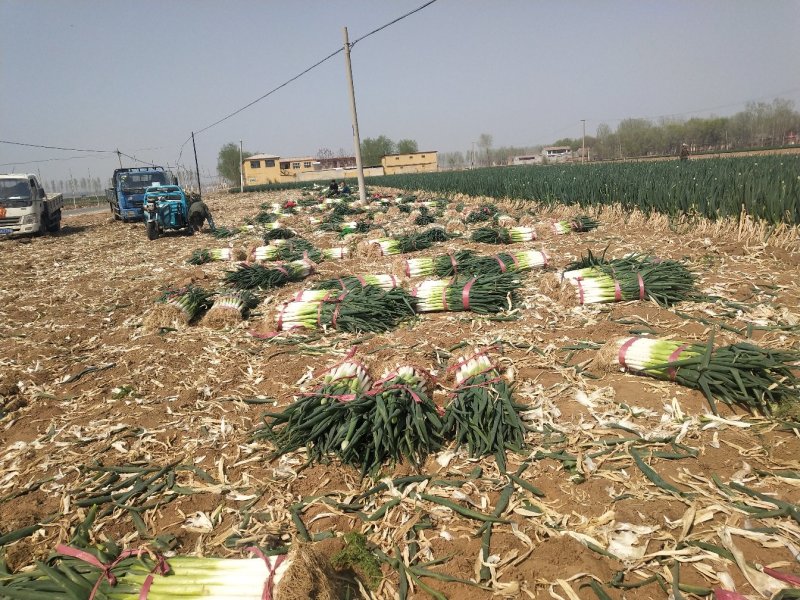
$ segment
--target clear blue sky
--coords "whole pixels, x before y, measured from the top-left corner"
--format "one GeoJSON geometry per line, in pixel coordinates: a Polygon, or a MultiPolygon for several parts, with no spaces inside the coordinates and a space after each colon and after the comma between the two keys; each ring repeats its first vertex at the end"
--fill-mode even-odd
{"type": "MultiPolygon", "coordinates": [[[[733,114],[747,101],[781,96],[800,103],[800,3],[796,0],[563,0],[441,0],[353,47],[353,67],[362,139],[385,134],[393,139],[414,138],[423,150],[467,150],[483,131],[494,136],[494,146],[539,144],[582,133],[580,119],[587,119],[587,134],[603,121],[614,127],[621,118],[636,116],[733,114]]],[[[48,145],[119,150],[152,161],[175,165],[180,146],[189,135],[258,97],[343,45],[342,26],[348,26],[352,40],[422,4],[424,0],[300,0],[296,1],[210,0],[0,0],[0,139],[48,145]]],[[[243,139],[246,150],[286,155],[314,155],[320,147],[353,151],[343,55],[338,55],[302,78],[197,138],[201,170],[215,171],[217,152],[222,144],[243,139]]],[[[87,175],[108,177],[117,162],[114,155],[22,165],[24,161],[75,157],[78,153],[0,145],[0,164],[17,162],[17,170],[40,172],[45,180],[87,175]]],[[[190,144],[180,160],[190,165],[190,144]]]]}

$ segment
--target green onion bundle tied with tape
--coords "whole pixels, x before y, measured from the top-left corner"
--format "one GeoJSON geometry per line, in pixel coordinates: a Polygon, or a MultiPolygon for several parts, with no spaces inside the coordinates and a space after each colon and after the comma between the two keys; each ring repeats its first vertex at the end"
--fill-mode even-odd
{"type": "Polygon", "coordinates": [[[336,247],[332,248],[322,249],[322,254],[325,259],[334,260],[338,260],[345,259],[350,257],[350,249],[347,247],[336,247]]]}
{"type": "Polygon", "coordinates": [[[140,600],[200,599],[219,600],[261,600],[266,597],[279,598],[317,598],[321,600],[335,600],[340,597],[336,588],[333,570],[329,563],[308,545],[294,544],[288,555],[266,556],[255,548],[247,548],[259,557],[246,559],[181,556],[166,557],[143,550],[126,550],[109,553],[97,548],[78,548],[61,544],[56,549],[56,554],[46,562],[38,562],[33,569],[0,578],[0,598],[63,600],[140,600]]]}
{"type": "Polygon", "coordinates": [[[250,260],[256,262],[279,260],[278,254],[280,249],[277,245],[267,245],[265,246],[257,246],[252,249],[250,255],[250,260]]]}
{"type": "Polygon", "coordinates": [[[157,328],[169,328],[188,324],[211,306],[213,293],[198,286],[191,285],[178,289],[166,289],[158,299],[156,304],[146,316],[143,323],[146,327],[157,328]]]}
{"type": "Polygon", "coordinates": [[[271,240],[280,239],[289,239],[294,238],[297,234],[293,230],[279,226],[277,222],[271,225],[278,225],[277,227],[270,227],[263,233],[262,238],[268,244],[271,240]]]}
{"type": "Polygon", "coordinates": [[[525,426],[519,413],[529,408],[514,401],[510,384],[502,375],[499,369],[485,352],[478,352],[460,359],[451,370],[455,372],[455,384],[451,400],[446,408],[443,425],[445,435],[455,438],[456,444],[466,444],[470,456],[475,458],[494,454],[500,467],[505,469],[505,451],[521,452],[524,447],[525,426]]]}
{"type": "Polygon", "coordinates": [[[385,290],[389,290],[400,286],[395,276],[388,274],[376,274],[374,275],[352,276],[316,281],[311,287],[316,290],[347,290],[370,285],[379,287],[385,290]]]}
{"type": "Polygon", "coordinates": [[[371,254],[382,255],[393,255],[411,252],[428,248],[434,243],[448,240],[450,237],[444,229],[435,227],[420,233],[415,233],[398,237],[383,237],[370,240],[362,245],[362,249],[367,256],[371,254]]]}
{"type": "Polygon", "coordinates": [[[224,261],[233,260],[233,250],[230,248],[221,248],[217,249],[201,249],[195,250],[190,258],[187,262],[191,264],[198,265],[214,261],[224,261]]]}
{"type": "Polygon", "coordinates": [[[369,401],[351,404],[352,421],[340,446],[339,454],[343,462],[361,466],[361,474],[376,473],[385,462],[399,463],[405,459],[415,466],[422,464],[428,455],[440,449],[442,442],[441,412],[431,399],[432,377],[426,371],[410,366],[402,366],[394,370],[387,372],[365,395],[369,401]]]}
{"type": "Polygon", "coordinates": [[[326,454],[339,452],[350,428],[355,428],[357,420],[353,421],[352,402],[372,402],[371,398],[364,399],[364,394],[371,386],[371,380],[362,364],[351,359],[347,359],[328,371],[314,391],[302,394],[298,399],[279,413],[267,413],[264,417],[264,424],[254,431],[252,439],[266,439],[275,446],[274,457],[305,447],[311,462],[321,460],[326,454]]]}
{"type": "Polygon", "coordinates": [[[557,221],[553,223],[553,232],[560,235],[574,232],[587,232],[597,228],[600,224],[597,220],[585,215],[580,215],[573,219],[557,221]]]}
{"type": "Polygon", "coordinates": [[[471,240],[475,242],[491,244],[507,244],[532,241],[537,239],[535,230],[531,227],[520,226],[507,228],[502,227],[486,228],[480,228],[474,231],[471,236],[471,240]]]}
{"type": "Polygon", "coordinates": [[[215,296],[213,304],[203,319],[203,324],[213,328],[221,328],[238,324],[242,321],[248,311],[254,308],[258,305],[258,298],[246,290],[239,290],[237,291],[224,291],[215,296]]]}
{"type": "Polygon", "coordinates": [[[286,263],[280,266],[267,267],[259,264],[241,264],[236,271],[226,271],[224,279],[226,284],[239,289],[268,289],[285,285],[290,282],[300,281],[304,279],[314,271],[314,264],[306,260],[299,260],[286,263]]]}
{"type": "Polygon", "coordinates": [[[574,294],[572,298],[580,304],[605,303],[632,300],[653,300],[661,306],[669,306],[687,299],[695,292],[694,282],[695,277],[682,262],[671,260],[658,260],[647,257],[640,258],[635,257],[613,264],[606,264],[565,272],[562,277],[574,287],[574,294]]]}
{"type": "Polygon", "coordinates": [[[550,258],[543,252],[535,250],[521,251],[509,253],[502,253],[492,256],[480,255],[470,250],[464,250],[435,257],[417,258],[412,258],[404,260],[404,271],[407,277],[414,277],[432,275],[439,277],[446,277],[460,274],[471,275],[504,273],[513,271],[520,272],[546,267],[550,258]]]}
{"type": "Polygon", "coordinates": [[[800,379],[798,375],[800,352],[793,350],[771,350],[747,343],[739,343],[714,348],[712,335],[707,344],[642,337],[627,337],[610,341],[598,352],[599,365],[609,368],[619,368],[635,373],[674,381],[684,386],[702,391],[715,414],[717,399],[729,405],[739,405],[768,414],[777,407],[790,402],[797,402],[800,397],[800,379]]]}
{"type": "Polygon", "coordinates": [[[434,280],[424,281],[411,292],[417,299],[417,312],[470,311],[480,314],[494,314],[510,308],[515,299],[516,290],[522,285],[518,275],[511,273],[489,274],[474,276],[460,276],[453,280],[434,280]]]}
{"type": "Polygon", "coordinates": [[[403,320],[415,315],[414,307],[416,300],[400,287],[386,291],[376,286],[355,286],[341,292],[330,290],[314,290],[302,292],[296,296],[294,301],[284,303],[278,310],[275,317],[277,331],[301,328],[308,329],[333,329],[351,332],[361,331],[382,332],[393,329],[403,320]]]}

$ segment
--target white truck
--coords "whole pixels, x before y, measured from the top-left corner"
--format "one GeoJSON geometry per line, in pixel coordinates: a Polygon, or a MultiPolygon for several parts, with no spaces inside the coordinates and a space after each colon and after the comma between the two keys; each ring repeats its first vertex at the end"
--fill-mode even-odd
{"type": "Polygon", "coordinates": [[[36,176],[32,174],[0,174],[0,238],[13,235],[26,234],[41,234],[47,232],[55,233],[60,229],[63,204],[63,194],[58,194],[47,196],[36,176]]]}

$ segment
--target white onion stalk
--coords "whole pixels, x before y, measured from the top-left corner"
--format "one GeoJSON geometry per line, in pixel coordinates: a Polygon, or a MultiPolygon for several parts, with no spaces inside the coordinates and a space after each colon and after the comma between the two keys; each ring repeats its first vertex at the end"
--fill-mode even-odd
{"type": "Polygon", "coordinates": [[[388,291],[393,289],[399,287],[397,280],[392,274],[376,274],[374,275],[366,275],[362,277],[363,280],[366,285],[374,285],[388,291]]]}
{"type": "Polygon", "coordinates": [[[613,278],[605,274],[601,274],[586,278],[568,279],[569,283],[576,287],[576,291],[582,304],[609,303],[619,301],[618,294],[620,294],[618,286],[613,278]]]}
{"type": "Polygon", "coordinates": [[[491,361],[487,355],[483,353],[479,353],[474,355],[460,359],[458,369],[456,370],[455,379],[456,385],[459,386],[466,380],[477,375],[488,371],[493,368],[491,361]]]}
{"type": "Polygon", "coordinates": [[[571,221],[557,221],[553,223],[553,231],[557,234],[561,235],[573,232],[572,231],[571,221]]]}
{"type": "Polygon", "coordinates": [[[322,249],[322,252],[324,257],[331,260],[348,258],[350,254],[348,247],[339,247],[335,248],[322,249]]]}
{"type": "Polygon", "coordinates": [[[434,263],[434,259],[429,257],[422,258],[413,258],[405,260],[405,272],[408,277],[413,277],[426,276],[434,274],[435,268],[434,263]]]}
{"type": "Polygon", "coordinates": [[[260,262],[261,261],[269,261],[276,260],[278,253],[279,249],[277,246],[270,245],[266,246],[259,246],[254,249],[252,256],[254,261],[260,262]]]}
{"type": "Polygon", "coordinates": [[[209,250],[209,254],[212,260],[219,261],[228,261],[233,259],[233,254],[231,248],[220,248],[209,250]]]}
{"type": "Polygon", "coordinates": [[[285,263],[284,267],[296,277],[306,277],[314,272],[314,263],[308,260],[297,260],[285,263]]]}
{"type": "MultiPolygon", "coordinates": [[[[277,557],[267,557],[268,565],[263,558],[243,559],[230,559],[177,556],[168,559],[170,575],[152,575],[143,565],[133,564],[129,572],[118,579],[122,587],[141,587],[147,578],[152,580],[147,596],[148,600],[165,600],[175,598],[206,598],[216,600],[259,600],[263,597],[264,587],[273,569],[272,587],[269,591],[273,594],[292,563],[292,559],[286,559],[276,567],[277,557]]],[[[105,595],[114,600],[138,600],[140,593],[116,593],[112,587],[105,595]]]]}
{"type": "Polygon", "coordinates": [[[696,350],[694,345],[687,342],[641,337],[628,337],[620,340],[615,360],[620,367],[629,371],[638,372],[646,371],[648,374],[669,377],[669,369],[665,368],[654,369],[654,367],[700,355],[700,351],[696,350]]]}
{"type": "Polygon", "coordinates": [[[285,303],[278,312],[278,329],[286,331],[297,328],[312,329],[317,329],[319,309],[322,302],[321,300],[304,300],[285,303]]]}
{"type": "Polygon", "coordinates": [[[298,293],[292,300],[294,302],[302,302],[317,301],[324,300],[330,297],[334,292],[328,289],[321,289],[319,290],[304,290],[298,293]]]}
{"type": "Polygon", "coordinates": [[[527,271],[535,268],[546,267],[549,262],[549,257],[545,252],[536,250],[530,250],[512,253],[516,261],[513,266],[513,270],[518,271],[527,271]]]}
{"type": "Polygon", "coordinates": [[[536,240],[537,238],[534,228],[518,226],[519,227],[511,227],[507,229],[512,242],[524,242],[536,240]]]}
{"type": "Polygon", "coordinates": [[[216,297],[212,306],[208,312],[229,310],[242,314],[245,308],[246,303],[242,292],[238,291],[232,291],[230,292],[226,292],[216,297]]]}
{"type": "Polygon", "coordinates": [[[348,392],[352,394],[359,394],[365,392],[372,386],[372,382],[363,365],[355,361],[350,360],[346,360],[329,371],[323,376],[323,386],[329,386],[335,384],[339,387],[345,387],[348,392]]]}
{"type": "Polygon", "coordinates": [[[561,276],[562,280],[576,280],[584,278],[589,278],[603,275],[603,272],[595,267],[587,267],[583,268],[562,272],[561,276]]]}
{"type": "Polygon", "coordinates": [[[392,238],[384,237],[382,238],[376,238],[368,241],[370,244],[374,244],[380,247],[382,255],[395,255],[401,253],[397,240],[392,238]]]}
{"type": "Polygon", "coordinates": [[[424,281],[412,291],[412,295],[418,299],[417,312],[438,312],[445,311],[446,293],[447,289],[450,284],[450,280],[441,279],[424,281]]]}

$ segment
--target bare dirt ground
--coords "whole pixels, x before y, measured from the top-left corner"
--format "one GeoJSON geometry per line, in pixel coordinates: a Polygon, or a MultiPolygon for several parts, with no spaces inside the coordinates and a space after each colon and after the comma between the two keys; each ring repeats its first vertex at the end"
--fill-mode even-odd
{"type": "MultiPolygon", "coordinates": [[[[388,272],[397,266],[394,257],[322,261],[316,275],[268,295],[248,322],[224,331],[197,323],[175,331],[146,330],[142,321],[162,287],[190,283],[218,289],[228,263],[186,264],[193,249],[255,245],[258,235],[241,234],[231,240],[215,240],[210,234],[170,235],[149,243],[142,224],[123,224],[102,213],[67,217],[58,236],[0,242],[0,536],[30,526],[29,534],[4,546],[8,566],[20,570],[73,538],[79,525],[94,516],[84,536],[91,544],[110,538],[130,547],[153,546],[213,556],[243,556],[245,546],[280,547],[299,535],[298,519],[326,557],[342,548],[342,534],[360,530],[376,547],[410,565],[444,559],[429,572],[476,581],[481,551],[480,523],[410,494],[423,491],[490,515],[506,482],[492,459],[474,460],[455,447],[430,459],[421,472],[431,478],[375,493],[356,511],[344,507],[374,484],[336,462],[306,467],[302,452],[271,461],[269,445],[249,439],[264,410],[287,405],[301,388],[352,348],[377,379],[386,366],[416,363],[442,374],[467,347],[488,347],[515,371],[517,400],[530,405],[532,425],[548,434],[530,433],[525,455],[508,455],[509,473],[527,460],[522,479],[543,492],[541,497],[518,485],[491,536],[488,579],[478,586],[423,576],[421,583],[452,598],[595,598],[592,581],[613,598],[677,598],[673,585],[687,595],[730,585],[753,598],[777,581],[753,570],[763,565],[800,573],[800,445],[796,413],[775,421],[722,405],[716,419],[702,394],[672,383],[595,369],[593,345],[635,331],[704,342],[715,328],[719,344],[747,339],[768,347],[797,348],[800,343],[800,250],[795,230],[764,239],[765,231],[753,226],[677,223],[607,210],[598,216],[603,226],[589,233],[557,236],[544,224],[576,214],[569,208],[546,212],[505,202],[508,213],[533,215],[540,239],[512,247],[543,249],[551,256],[551,267],[528,275],[515,321],[495,321],[464,313],[426,314],[387,334],[254,337],[249,332],[275,329],[263,320],[275,303],[322,277],[388,272]],[[583,307],[566,307],[539,290],[544,277],[590,249],[598,253],[607,246],[610,257],[633,251],[686,260],[699,275],[699,288],[731,302],[683,303],[671,311],[643,301],[583,307]],[[656,486],[653,472],[672,488],[656,486]],[[390,502],[385,514],[366,520],[390,502]]],[[[265,202],[299,199],[299,191],[213,196],[208,200],[218,225],[239,226],[265,202]]],[[[334,234],[314,230],[303,208],[298,216],[280,219],[322,248],[340,245],[334,234]]],[[[415,254],[432,255],[469,246],[492,254],[509,249],[454,240],[415,254]]],[[[387,566],[375,597],[396,597],[399,574],[387,566]]],[[[384,471],[391,479],[416,474],[405,464],[384,471]]],[[[402,213],[384,225],[392,233],[409,227],[402,213]]],[[[416,580],[409,597],[429,597],[416,580]]]]}

